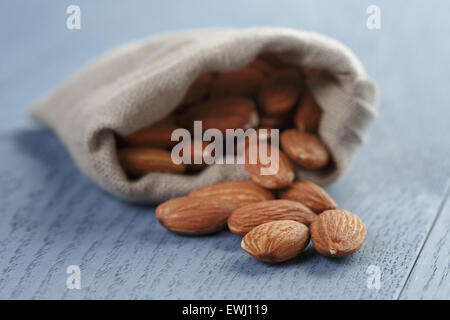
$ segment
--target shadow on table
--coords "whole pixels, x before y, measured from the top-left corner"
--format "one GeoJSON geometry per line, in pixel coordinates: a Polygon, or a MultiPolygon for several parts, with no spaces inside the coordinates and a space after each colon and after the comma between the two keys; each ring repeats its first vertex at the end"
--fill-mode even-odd
{"type": "Polygon", "coordinates": [[[20,152],[35,160],[38,160],[40,164],[44,165],[47,168],[53,169],[57,168],[70,166],[75,167],[67,151],[56,137],[51,131],[43,129],[36,128],[34,129],[16,131],[10,134],[11,139],[18,150],[20,152]]]}

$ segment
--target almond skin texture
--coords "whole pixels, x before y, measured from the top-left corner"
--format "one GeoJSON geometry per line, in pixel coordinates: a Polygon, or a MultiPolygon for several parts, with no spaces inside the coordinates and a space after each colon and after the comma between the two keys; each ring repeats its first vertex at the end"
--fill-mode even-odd
{"type": "MultiPolygon", "coordinates": [[[[271,163],[265,164],[261,163],[257,158],[257,163],[253,164],[249,162],[248,156],[245,162],[245,168],[248,174],[252,181],[265,188],[270,189],[281,189],[291,185],[295,178],[295,174],[291,163],[284,153],[279,149],[279,155],[278,159],[275,157],[271,158],[271,161],[278,161],[278,170],[272,174],[263,175],[261,172],[261,168],[270,168],[272,164],[271,163]]],[[[267,144],[268,150],[269,157],[271,153],[271,148],[269,144],[267,144]]],[[[248,155],[248,152],[245,153],[248,155]]]]}
{"type": "Polygon", "coordinates": [[[295,129],[287,129],[280,136],[280,143],[283,150],[285,151],[289,158],[299,165],[307,169],[319,169],[324,167],[329,163],[330,157],[327,147],[325,145],[319,137],[315,135],[301,132],[295,129]]]}
{"type": "Polygon", "coordinates": [[[251,181],[227,181],[204,187],[196,190],[190,193],[189,196],[200,197],[211,197],[220,198],[234,203],[240,207],[248,204],[262,201],[273,200],[274,196],[271,192],[267,191],[251,181]]]}
{"type": "Polygon", "coordinates": [[[211,90],[211,97],[213,98],[229,96],[247,96],[249,97],[255,95],[265,80],[265,76],[261,73],[254,69],[249,67],[245,67],[234,71],[220,74],[217,79],[213,82],[211,90]]]}
{"type": "Polygon", "coordinates": [[[292,122],[292,116],[289,115],[275,116],[262,115],[260,118],[260,125],[261,127],[265,127],[277,129],[284,129],[290,126],[292,122]]]}
{"type": "Polygon", "coordinates": [[[280,69],[288,67],[292,67],[290,65],[281,60],[278,54],[271,52],[264,52],[259,55],[258,58],[259,59],[270,65],[274,68],[276,69],[280,69]]]}
{"type": "Polygon", "coordinates": [[[246,234],[241,243],[241,248],[258,260],[268,263],[276,263],[285,261],[296,257],[308,244],[310,238],[308,228],[303,224],[295,221],[287,220],[282,220],[265,223],[256,227],[246,234]]]}
{"type": "Polygon", "coordinates": [[[173,163],[171,157],[171,153],[167,151],[159,149],[143,148],[126,148],[118,150],[118,159],[122,167],[126,173],[132,176],[141,176],[151,172],[183,173],[186,169],[186,165],[173,163]]]}
{"type": "Polygon", "coordinates": [[[310,181],[295,181],[289,188],[280,192],[279,195],[280,198],[299,202],[306,206],[316,213],[319,214],[324,211],[333,209],[337,209],[337,205],[324,189],[314,183],[310,181]]]}
{"type": "Polygon", "coordinates": [[[240,97],[226,97],[212,100],[192,106],[180,119],[180,124],[192,131],[194,127],[194,120],[202,120],[202,127],[204,131],[211,128],[218,129],[225,134],[226,129],[234,129],[241,128],[246,129],[258,126],[259,120],[253,101],[249,99],[240,97]]]}
{"type": "Polygon", "coordinates": [[[258,94],[258,101],[263,111],[268,115],[277,115],[282,114],[290,110],[298,100],[303,90],[303,80],[300,72],[295,68],[288,68],[275,72],[263,85],[258,94]]]}
{"type": "Polygon", "coordinates": [[[156,209],[156,216],[161,225],[173,232],[185,235],[204,235],[214,233],[223,229],[226,225],[227,218],[236,206],[234,203],[222,199],[216,198],[184,197],[179,197],[167,201],[159,205],[156,209]]]}
{"type": "Polygon", "coordinates": [[[171,136],[172,132],[178,128],[176,125],[168,123],[159,123],[144,128],[134,133],[123,138],[124,144],[128,146],[141,146],[159,148],[168,148],[173,146],[178,142],[174,141],[171,141],[171,136]]]}
{"type": "Polygon", "coordinates": [[[322,113],[321,109],[310,92],[307,92],[303,98],[301,102],[297,108],[294,118],[294,122],[298,130],[304,132],[317,133],[319,124],[322,113]]]}
{"type": "Polygon", "coordinates": [[[309,225],[316,219],[317,215],[308,208],[298,202],[287,200],[271,200],[247,205],[234,210],[228,219],[228,226],[231,232],[240,235],[244,235],[256,226],[267,222],[281,220],[293,220],[304,224],[309,225]]]}
{"type": "Polygon", "coordinates": [[[192,83],[184,97],[182,104],[190,104],[198,102],[206,98],[209,94],[210,88],[214,78],[214,75],[210,73],[205,74],[201,75],[192,83]]]}
{"type": "Polygon", "coordinates": [[[366,228],[363,222],[357,215],[345,210],[328,210],[319,215],[313,222],[310,227],[311,229],[311,238],[315,249],[321,254],[330,257],[343,257],[352,254],[361,248],[366,238],[366,228]]]}

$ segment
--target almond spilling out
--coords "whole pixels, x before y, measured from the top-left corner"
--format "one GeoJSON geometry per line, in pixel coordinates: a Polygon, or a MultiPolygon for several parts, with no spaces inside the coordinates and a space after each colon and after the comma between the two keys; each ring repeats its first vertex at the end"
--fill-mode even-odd
{"type": "Polygon", "coordinates": [[[294,122],[298,130],[304,132],[317,133],[319,124],[322,113],[321,109],[310,92],[307,92],[302,99],[298,107],[294,117],[294,122]]]}
{"type": "Polygon", "coordinates": [[[329,162],[330,156],[327,148],[320,138],[315,135],[301,132],[295,129],[288,129],[283,132],[280,137],[280,143],[283,150],[285,151],[289,158],[299,165],[307,169],[319,169],[325,167],[329,162]]]}
{"type": "Polygon", "coordinates": [[[314,183],[310,181],[295,181],[290,187],[284,190],[279,193],[280,198],[299,202],[309,208],[316,213],[319,214],[324,211],[338,208],[337,205],[324,189],[314,183]]]}
{"type": "Polygon", "coordinates": [[[218,198],[190,197],[179,197],[167,201],[159,205],[156,209],[156,216],[161,225],[173,232],[186,235],[202,235],[214,233],[223,229],[226,225],[227,218],[236,207],[235,203],[218,198]]]}
{"type": "Polygon", "coordinates": [[[196,190],[190,193],[189,196],[200,197],[214,197],[223,199],[234,203],[239,206],[246,205],[252,203],[270,200],[274,200],[274,195],[269,191],[262,188],[253,182],[251,181],[227,181],[204,187],[196,190]]]}
{"type": "Polygon", "coordinates": [[[274,73],[262,86],[258,94],[258,101],[263,111],[268,115],[277,115],[282,114],[290,110],[298,100],[303,90],[303,81],[302,76],[299,70],[295,68],[286,68],[274,73]]]}
{"type": "Polygon", "coordinates": [[[330,257],[343,257],[352,254],[361,248],[366,238],[366,228],[363,222],[357,215],[345,210],[328,210],[319,215],[313,222],[310,227],[311,229],[311,238],[315,249],[321,254],[330,257]]]}
{"type": "Polygon", "coordinates": [[[255,144],[250,144],[246,148],[246,153],[245,168],[251,180],[263,187],[269,189],[281,189],[291,185],[295,178],[295,174],[291,163],[281,150],[278,150],[278,158],[275,154],[272,156],[271,146],[267,144],[267,161],[263,162],[259,156],[256,157],[256,163],[252,163],[252,159],[248,154],[255,154],[259,155],[259,151],[255,144]]]}
{"type": "Polygon", "coordinates": [[[172,132],[178,128],[176,125],[168,123],[159,123],[144,128],[134,133],[123,138],[124,143],[129,146],[141,146],[159,148],[168,148],[173,146],[178,142],[174,141],[171,141],[171,136],[172,132]]]}
{"type": "Polygon", "coordinates": [[[295,257],[309,244],[309,232],[307,226],[299,222],[288,220],[281,220],[279,221],[274,221],[262,224],[256,227],[244,236],[241,242],[241,248],[258,260],[268,263],[276,263],[285,261],[295,257]]]}
{"type": "Polygon", "coordinates": [[[261,224],[272,221],[281,220],[291,220],[299,222],[309,226],[316,218],[316,214],[308,208],[300,203],[288,200],[270,200],[246,205],[234,210],[228,219],[228,226],[231,232],[241,235],[245,234],[255,227],[261,224]]]}
{"type": "Polygon", "coordinates": [[[260,121],[253,101],[249,99],[241,97],[226,97],[207,101],[193,106],[180,118],[180,124],[188,129],[193,130],[194,126],[194,121],[198,120],[202,121],[202,126],[203,130],[212,129],[219,129],[224,135],[227,129],[234,129],[241,128],[246,129],[256,127],[260,121]]]}
{"type": "Polygon", "coordinates": [[[258,71],[249,67],[245,67],[238,70],[226,73],[221,73],[218,77],[213,83],[211,89],[211,97],[214,98],[228,96],[246,96],[250,97],[254,95],[260,87],[265,80],[265,76],[258,71]]]}
{"type": "Polygon", "coordinates": [[[171,157],[171,153],[165,150],[148,148],[124,148],[118,150],[118,159],[125,172],[133,176],[141,176],[151,172],[183,173],[186,169],[186,165],[182,163],[178,164],[173,163],[171,157]]]}

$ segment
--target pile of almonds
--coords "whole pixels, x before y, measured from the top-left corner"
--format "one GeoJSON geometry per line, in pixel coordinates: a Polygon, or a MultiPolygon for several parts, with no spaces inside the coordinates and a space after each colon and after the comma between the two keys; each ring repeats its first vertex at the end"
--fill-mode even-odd
{"type": "MultiPolygon", "coordinates": [[[[227,227],[231,232],[243,236],[241,247],[256,259],[270,263],[285,261],[295,257],[307,246],[311,237],[315,249],[321,254],[331,257],[344,257],[360,249],[366,237],[366,227],[358,216],[345,210],[338,210],[336,204],[321,187],[309,181],[295,181],[294,164],[309,170],[321,170],[333,164],[328,149],[317,133],[322,112],[306,85],[305,77],[318,77],[319,71],[289,65],[283,62],[275,54],[265,53],[243,68],[227,73],[208,73],[200,76],[191,86],[180,105],[171,115],[152,125],[125,137],[118,137],[118,159],[130,179],[138,178],[150,172],[166,172],[178,174],[193,174],[205,168],[208,164],[176,164],[172,162],[170,150],[177,142],[171,141],[172,131],[180,127],[193,131],[193,122],[201,119],[203,130],[214,128],[224,133],[226,129],[239,129],[258,128],[269,129],[267,136],[258,132],[258,142],[264,139],[270,144],[270,129],[281,130],[278,171],[271,175],[261,175],[261,168],[270,166],[259,161],[254,164],[246,162],[245,167],[251,181],[227,181],[197,189],[186,196],[172,199],[160,204],[156,210],[157,219],[167,230],[186,235],[202,235],[214,233],[227,227]]],[[[208,142],[201,142],[202,149],[198,150],[191,141],[191,158],[197,153],[204,154],[208,142]]]]}

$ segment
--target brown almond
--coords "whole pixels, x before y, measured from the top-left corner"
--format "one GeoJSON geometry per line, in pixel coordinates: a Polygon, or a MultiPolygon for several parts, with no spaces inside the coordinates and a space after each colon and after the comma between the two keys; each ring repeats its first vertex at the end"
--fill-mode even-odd
{"type": "Polygon", "coordinates": [[[143,148],[124,148],[118,150],[118,159],[122,167],[126,173],[132,176],[141,176],[151,172],[183,173],[186,169],[185,164],[176,164],[172,162],[171,153],[167,151],[159,149],[143,148]]]}
{"type": "Polygon", "coordinates": [[[306,225],[310,225],[317,215],[308,208],[300,203],[288,200],[270,200],[246,205],[234,210],[228,219],[228,226],[231,232],[241,235],[245,234],[255,227],[261,224],[272,221],[281,220],[292,220],[302,223],[306,225]]]}
{"type": "Polygon", "coordinates": [[[363,222],[357,215],[345,210],[328,210],[319,215],[313,222],[311,225],[311,238],[315,249],[321,254],[330,257],[343,257],[352,254],[361,248],[366,238],[366,228],[363,222]]]}
{"type": "Polygon", "coordinates": [[[288,115],[274,116],[265,115],[261,115],[260,118],[260,125],[261,127],[265,127],[277,129],[284,129],[292,125],[292,116],[288,115]]]}
{"type": "Polygon", "coordinates": [[[184,98],[182,104],[187,105],[201,101],[205,99],[209,94],[210,89],[212,83],[214,79],[214,75],[211,73],[207,73],[199,76],[191,85],[186,93],[184,98]]]}
{"type": "Polygon", "coordinates": [[[280,142],[282,149],[286,152],[287,156],[297,164],[307,169],[319,169],[324,167],[329,163],[330,157],[327,147],[325,145],[319,137],[315,135],[301,132],[295,129],[287,129],[280,136],[280,142]]]}
{"type": "Polygon", "coordinates": [[[273,68],[278,69],[290,67],[292,67],[292,66],[285,62],[281,60],[281,59],[277,53],[271,52],[264,52],[259,55],[258,58],[259,59],[272,66],[273,68]]]}
{"type": "Polygon", "coordinates": [[[227,181],[200,188],[190,193],[189,196],[200,197],[217,197],[234,203],[239,206],[241,206],[252,203],[274,199],[274,195],[270,192],[262,188],[253,182],[251,181],[227,181]]]}
{"type": "Polygon", "coordinates": [[[162,122],[157,124],[146,127],[134,133],[123,138],[123,143],[127,146],[141,146],[159,148],[168,148],[173,146],[178,142],[174,141],[171,141],[171,136],[172,132],[178,128],[176,125],[162,122]]]}
{"type": "Polygon", "coordinates": [[[322,113],[321,109],[310,92],[307,92],[302,99],[298,107],[294,117],[294,122],[298,130],[304,132],[308,132],[315,133],[317,132],[322,113]]]}
{"type": "Polygon", "coordinates": [[[213,98],[231,96],[245,96],[250,97],[254,95],[258,91],[262,84],[265,80],[265,76],[261,73],[249,67],[246,67],[230,72],[220,74],[216,80],[212,83],[211,92],[211,97],[213,98]]]}
{"type": "Polygon", "coordinates": [[[291,110],[299,98],[303,90],[303,80],[300,72],[295,68],[288,68],[275,72],[263,85],[258,94],[258,102],[264,112],[268,115],[279,115],[291,110]]]}
{"type": "Polygon", "coordinates": [[[182,157],[184,153],[183,152],[186,143],[190,149],[191,159],[190,157],[190,162],[187,166],[188,171],[192,172],[196,172],[201,170],[207,166],[207,165],[204,161],[203,157],[207,155],[207,151],[205,149],[209,144],[209,142],[204,141],[200,141],[199,146],[201,147],[196,149],[195,140],[191,140],[191,141],[182,142],[183,144],[182,149],[179,155],[182,157]],[[198,157],[201,157],[201,163],[194,163],[195,158],[198,153],[198,157]]]}
{"type": "Polygon", "coordinates": [[[186,235],[202,235],[214,233],[225,228],[227,219],[229,215],[237,206],[233,203],[219,198],[179,197],[167,201],[159,205],[156,209],[156,216],[161,225],[173,232],[186,235]]]}
{"type": "Polygon", "coordinates": [[[268,263],[277,263],[289,260],[299,255],[308,244],[310,239],[308,227],[303,224],[295,221],[284,220],[274,221],[262,224],[253,229],[244,236],[241,242],[241,248],[258,260],[268,263]]]}
{"type": "MultiPolygon", "coordinates": [[[[247,150],[246,155],[245,168],[251,180],[263,187],[269,189],[281,189],[291,185],[295,178],[295,174],[291,163],[284,153],[280,149],[278,158],[274,156],[268,164],[264,164],[258,156],[256,163],[250,163],[249,154],[250,147],[248,145],[246,149],[247,150]],[[263,174],[262,168],[269,170],[272,168],[276,168],[278,165],[278,171],[268,174],[263,174]]],[[[267,144],[268,151],[267,153],[269,158],[271,155],[271,148],[270,144],[267,144]]],[[[259,155],[259,151],[256,151],[257,153],[259,155]]]]}
{"type": "Polygon", "coordinates": [[[226,129],[234,129],[241,128],[246,129],[257,126],[259,122],[258,116],[253,101],[249,99],[240,97],[226,97],[207,101],[196,105],[189,109],[186,114],[180,118],[180,124],[189,129],[193,130],[195,120],[201,120],[203,131],[212,128],[219,129],[222,133],[226,133],[226,129]]]}
{"type": "Polygon", "coordinates": [[[337,205],[324,189],[314,183],[310,181],[295,181],[290,187],[284,190],[279,193],[280,198],[299,202],[309,208],[313,211],[318,214],[326,210],[335,209],[337,208],[337,205]]]}
{"type": "Polygon", "coordinates": [[[261,128],[256,129],[255,136],[251,135],[245,136],[244,139],[238,139],[236,142],[236,148],[237,152],[244,152],[244,148],[248,148],[249,144],[264,142],[268,145],[268,148],[270,146],[270,142],[274,134],[273,129],[271,128],[263,128],[259,127],[261,128]]]}

